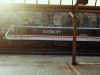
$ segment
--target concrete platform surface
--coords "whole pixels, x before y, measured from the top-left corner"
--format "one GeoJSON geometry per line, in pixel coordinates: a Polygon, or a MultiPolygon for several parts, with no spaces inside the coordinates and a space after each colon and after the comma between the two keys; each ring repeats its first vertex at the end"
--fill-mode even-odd
{"type": "Polygon", "coordinates": [[[85,56],[80,57],[78,56],[76,60],[78,64],[79,65],[71,65],[72,59],[72,57],[70,56],[57,56],[47,55],[49,56],[45,55],[0,55],[0,75],[100,75],[100,57],[83,57],[85,56]]]}

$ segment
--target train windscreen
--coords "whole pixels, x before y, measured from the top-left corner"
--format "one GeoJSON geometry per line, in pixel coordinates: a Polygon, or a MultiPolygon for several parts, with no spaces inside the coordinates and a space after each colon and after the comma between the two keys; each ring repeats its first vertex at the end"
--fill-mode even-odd
{"type": "Polygon", "coordinates": [[[10,32],[9,30],[8,34],[17,35],[21,35],[21,28],[17,27],[11,27],[10,32]]]}

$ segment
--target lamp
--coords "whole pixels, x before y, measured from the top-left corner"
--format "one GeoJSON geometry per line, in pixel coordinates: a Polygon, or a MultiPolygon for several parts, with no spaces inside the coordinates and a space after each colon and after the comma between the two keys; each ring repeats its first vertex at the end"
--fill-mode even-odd
{"type": "Polygon", "coordinates": [[[88,3],[88,0],[77,0],[77,3],[80,4],[84,4],[84,5],[88,3]]]}

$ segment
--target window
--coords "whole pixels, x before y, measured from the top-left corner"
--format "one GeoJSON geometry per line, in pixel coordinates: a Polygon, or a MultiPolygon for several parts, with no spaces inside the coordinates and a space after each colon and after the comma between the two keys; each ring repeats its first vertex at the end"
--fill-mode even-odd
{"type": "Polygon", "coordinates": [[[15,28],[13,27],[11,27],[10,32],[9,30],[8,34],[15,34],[15,28]]]}
{"type": "Polygon", "coordinates": [[[77,26],[80,27],[95,28],[97,27],[97,14],[93,13],[78,13],[77,17],[78,15],[77,22],[77,26]]]}
{"type": "Polygon", "coordinates": [[[33,28],[27,28],[27,35],[33,35],[33,28]]]}
{"type": "Polygon", "coordinates": [[[15,34],[16,35],[21,35],[21,28],[19,27],[15,27],[15,32],[14,30],[15,34]]]}
{"type": "Polygon", "coordinates": [[[26,3],[29,4],[36,4],[36,0],[26,0],[26,3]]]}
{"type": "Polygon", "coordinates": [[[12,3],[12,0],[1,0],[1,3],[12,3]]]}
{"type": "Polygon", "coordinates": [[[13,3],[24,3],[24,0],[13,0],[13,3]]]}
{"type": "Polygon", "coordinates": [[[25,27],[21,28],[21,34],[23,35],[27,35],[27,28],[23,28],[25,27]]]}

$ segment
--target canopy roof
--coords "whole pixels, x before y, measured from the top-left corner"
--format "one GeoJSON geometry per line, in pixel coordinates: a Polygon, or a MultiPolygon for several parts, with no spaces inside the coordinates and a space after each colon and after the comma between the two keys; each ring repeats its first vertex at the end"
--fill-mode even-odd
{"type": "MultiPolygon", "coordinates": [[[[53,5],[51,4],[56,5],[75,5],[77,0],[0,0],[1,3],[19,3],[24,4],[22,3],[29,4],[46,4],[47,5],[48,4],[53,5]]],[[[88,0],[88,4],[85,6],[100,6],[100,0],[88,0]]]]}

